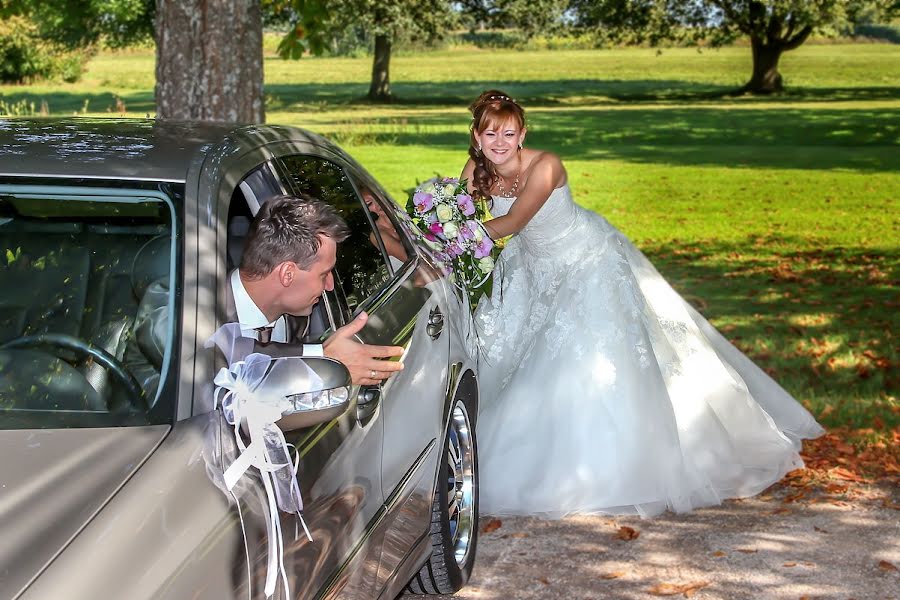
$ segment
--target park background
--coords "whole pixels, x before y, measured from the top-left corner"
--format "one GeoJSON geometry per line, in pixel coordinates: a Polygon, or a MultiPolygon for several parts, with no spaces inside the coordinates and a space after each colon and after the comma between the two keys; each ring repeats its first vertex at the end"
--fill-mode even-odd
{"type": "MultiPolygon", "coordinates": [[[[414,184],[435,174],[458,175],[466,159],[470,116],[465,107],[485,88],[501,88],[526,107],[529,132],[526,143],[561,155],[577,202],[605,216],[644,251],[664,276],[737,346],[773,376],[832,430],[823,447],[856,477],[895,477],[900,427],[898,352],[900,237],[900,151],[900,28],[890,24],[861,36],[815,35],[780,58],[785,90],[765,95],[738,93],[752,69],[750,45],[742,38],[720,47],[690,43],[624,46],[581,35],[521,35],[514,29],[448,32],[437,42],[410,41],[396,44],[390,62],[391,101],[376,103],[365,97],[372,75],[371,39],[317,56],[283,59],[284,31],[269,31],[263,36],[265,121],[304,127],[335,140],[375,176],[401,205],[414,184]]],[[[155,47],[145,40],[115,48],[98,43],[75,70],[0,86],[0,116],[155,116],[155,47]]]]}

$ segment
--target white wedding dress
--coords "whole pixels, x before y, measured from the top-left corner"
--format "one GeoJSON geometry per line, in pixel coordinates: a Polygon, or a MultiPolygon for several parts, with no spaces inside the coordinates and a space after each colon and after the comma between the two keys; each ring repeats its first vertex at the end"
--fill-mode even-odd
{"type": "MultiPolygon", "coordinates": [[[[790,471],[803,466],[799,440],[818,436],[824,431],[801,405],[730,343],[676,293],[635,246],[603,218],[573,203],[568,185],[556,189],[528,225],[508,241],[496,265],[492,295],[481,299],[476,314],[481,404],[477,424],[482,514],[560,517],[573,513],[595,513],[655,515],[668,509],[678,512],[758,493],[790,471]]],[[[505,215],[514,200],[495,196],[492,209],[494,216],[505,215]]]]}

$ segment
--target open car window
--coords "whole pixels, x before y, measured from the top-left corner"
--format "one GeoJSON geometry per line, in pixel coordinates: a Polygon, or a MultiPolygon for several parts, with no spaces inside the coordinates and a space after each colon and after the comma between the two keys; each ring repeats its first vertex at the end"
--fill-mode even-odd
{"type": "Polygon", "coordinates": [[[164,383],[172,379],[175,302],[175,208],[170,198],[158,190],[0,185],[0,346],[0,428],[50,428],[136,425],[171,421],[173,394],[160,394],[164,383]]]}
{"type": "Polygon", "coordinates": [[[280,158],[280,167],[293,192],[306,195],[331,204],[346,221],[351,231],[350,236],[338,246],[336,273],[336,283],[340,286],[351,313],[366,307],[366,302],[387,285],[392,273],[388,260],[382,249],[382,245],[374,234],[373,219],[346,172],[338,165],[322,158],[304,155],[294,155],[280,158]]]}

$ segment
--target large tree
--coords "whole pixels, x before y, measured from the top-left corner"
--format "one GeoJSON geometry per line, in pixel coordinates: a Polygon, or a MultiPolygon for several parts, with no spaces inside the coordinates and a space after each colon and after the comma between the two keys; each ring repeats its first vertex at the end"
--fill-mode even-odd
{"type": "Polygon", "coordinates": [[[439,39],[453,27],[456,17],[451,0],[266,0],[267,5],[276,13],[286,14],[291,26],[279,49],[281,56],[299,59],[306,52],[320,54],[328,48],[331,40],[344,36],[349,28],[355,28],[372,40],[373,64],[368,98],[374,101],[388,101],[392,99],[390,80],[390,63],[394,44],[401,40],[418,41],[439,39]]]}
{"type": "Polygon", "coordinates": [[[157,118],[161,119],[251,123],[264,121],[262,38],[262,18],[259,0],[157,0],[156,17],[157,62],[156,67],[156,94],[157,118]]]}
{"type": "Polygon", "coordinates": [[[571,10],[580,25],[594,28],[603,36],[611,41],[656,44],[666,40],[708,41],[712,45],[722,45],[742,36],[749,38],[753,60],[752,75],[741,91],[764,94],[783,91],[783,82],[778,66],[782,53],[800,47],[816,29],[837,30],[847,28],[862,17],[882,16],[897,12],[897,0],[572,0],[571,10]]]}

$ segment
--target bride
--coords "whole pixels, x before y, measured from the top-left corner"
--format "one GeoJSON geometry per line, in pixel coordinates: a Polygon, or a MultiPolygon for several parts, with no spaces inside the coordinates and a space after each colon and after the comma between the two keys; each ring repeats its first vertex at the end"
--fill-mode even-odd
{"type": "Polygon", "coordinates": [[[602,217],[573,203],[562,161],[552,153],[522,147],[526,132],[524,110],[503,91],[485,91],[472,105],[470,158],[462,173],[475,197],[487,198],[493,218],[484,224],[493,239],[510,236],[495,267],[492,294],[483,298],[476,309],[482,405],[478,417],[481,511],[493,515],[524,514],[557,518],[573,513],[595,513],[655,515],[667,510],[680,512],[758,493],[790,471],[801,467],[800,440],[819,436],[824,431],[803,407],[729,342],[675,292],[637,248],[602,217]]]}

